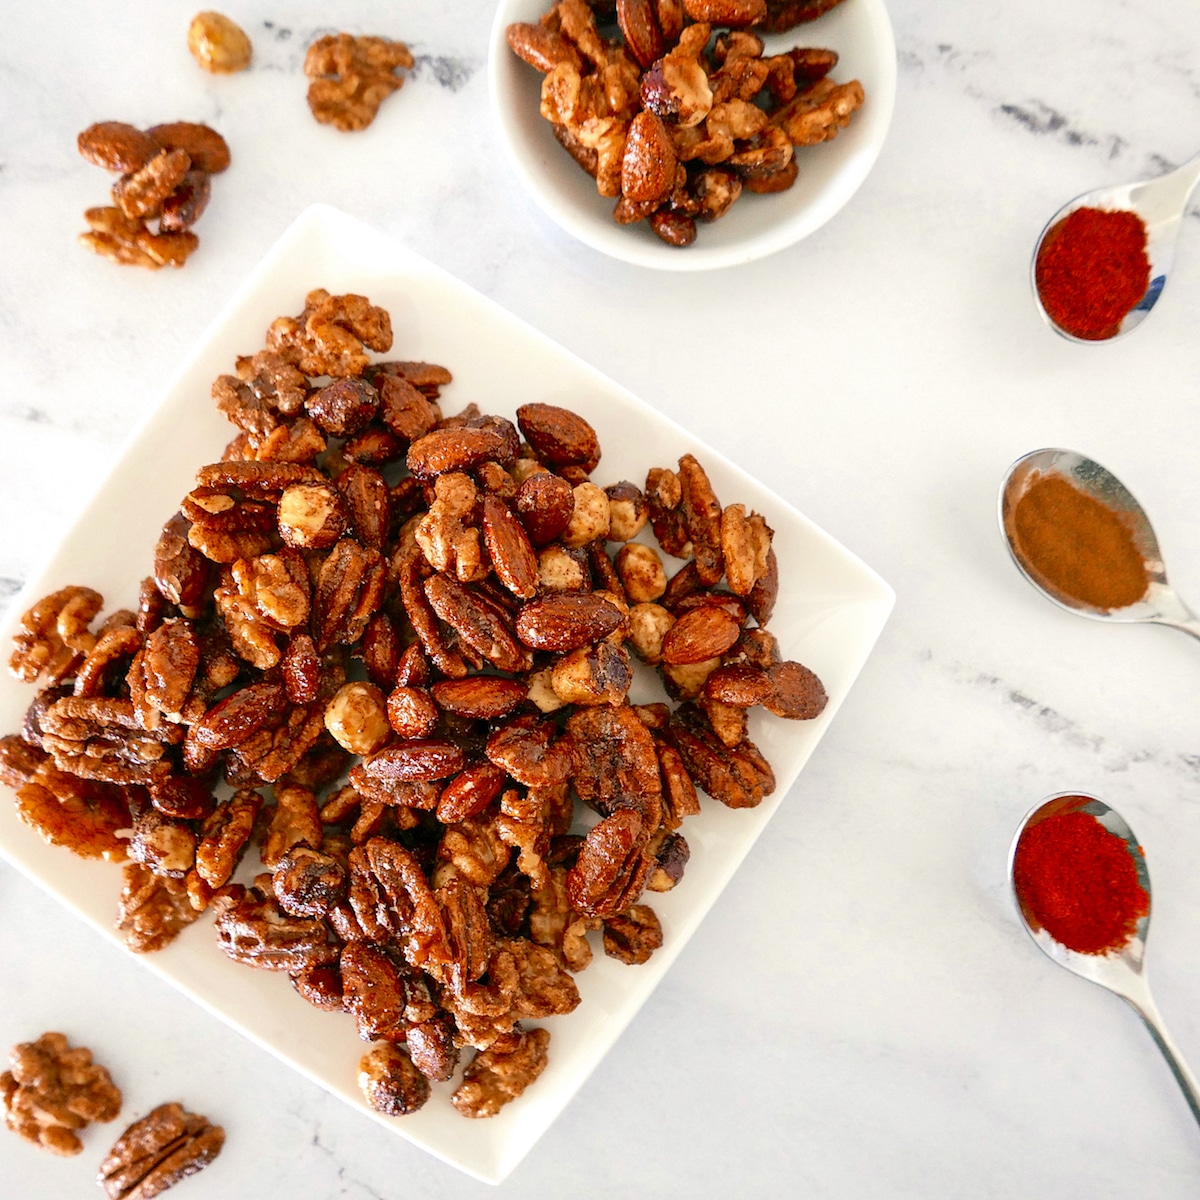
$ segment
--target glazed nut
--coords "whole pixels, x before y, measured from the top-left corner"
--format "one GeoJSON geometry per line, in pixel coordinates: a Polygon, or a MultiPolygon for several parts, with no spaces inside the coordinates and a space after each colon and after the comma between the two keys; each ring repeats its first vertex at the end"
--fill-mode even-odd
{"type": "Polygon", "coordinates": [[[640,543],[628,543],[621,548],[616,557],[615,566],[627,598],[633,605],[657,601],[666,591],[667,579],[659,553],[651,547],[640,543]]]}
{"type": "MultiPolygon", "coordinates": [[[[560,476],[552,474],[540,468],[520,482],[514,504],[515,510],[534,546],[544,546],[559,537],[571,519],[574,503],[573,491],[569,483],[560,476]]],[[[514,477],[519,476],[521,463],[529,460],[518,460],[514,477]]]]}
{"type": "Polygon", "coordinates": [[[621,169],[621,192],[626,201],[651,203],[665,200],[674,186],[676,169],[676,155],[671,139],[661,118],[651,111],[643,110],[636,115],[631,123],[626,140],[621,169]]]}
{"type": "Polygon", "coordinates": [[[543,713],[550,713],[562,708],[565,704],[554,688],[552,680],[554,667],[546,667],[529,674],[526,678],[528,686],[527,698],[543,713]]]}
{"type": "Polygon", "coordinates": [[[345,750],[358,755],[369,755],[380,749],[389,739],[392,731],[387,718],[384,696],[374,684],[367,682],[352,682],[344,685],[338,690],[325,708],[324,719],[326,729],[345,750]]]}
{"type": "Polygon", "coordinates": [[[318,122],[329,124],[342,131],[356,131],[364,129],[372,123],[383,101],[402,86],[405,77],[396,73],[414,66],[413,56],[404,43],[377,37],[355,37],[345,32],[321,37],[307,49],[303,70],[310,80],[307,99],[311,111],[318,122]]]}
{"type": "Polygon", "coordinates": [[[695,699],[701,694],[708,678],[721,664],[721,657],[716,656],[699,662],[687,664],[662,664],[662,672],[669,691],[674,697],[682,700],[695,699]]]}
{"type": "Polygon", "coordinates": [[[334,545],[347,530],[348,524],[343,497],[332,483],[299,483],[286,489],[280,497],[278,512],[278,526],[280,535],[288,545],[303,549],[325,549],[334,545]]]}
{"type": "Polygon", "coordinates": [[[630,965],[639,965],[647,961],[655,950],[663,945],[663,935],[661,925],[656,915],[648,905],[635,904],[623,913],[604,919],[603,943],[605,954],[630,965]]]}
{"type": "Polygon", "coordinates": [[[382,1042],[359,1060],[358,1083],[368,1104],[377,1111],[390,1116],[402,1116],[416,1111],[428,1100],[431,1088],[428,1079],[419,1072],[404,1049],[388,1042],[382,1042]]]}
{"type": "Polygon", "coordinates": [[[517,422],[522,433],[542,461],[554,467],[577,466],[590,473],[598,464],[600,457],[599,441],[595,430],[582,416],[558,406],[541,403],[532,403],[518,407],[517,422]]]}
{"type": "Polygon", "coordinates": [[[544,547],[538,555],[537,568],[539,585],[542,590],[548,592],[581,592],[587,590],[590,584],[590,575],[586,555],[582,549],[569,549],[558,542],[544,547]]]}
{"type": "Polygon", "coordinates": [[[196,14],[189,27],[187,37],[188,50],[204,70],[214,74],[230,74],[238,72],[249,66],[252,56],[252,47],[249,37],[234,21],[218,12],[207,11],[196,14]]]}
{"type": "Polygon", "coordinates": [[[437,726],[439,715],[435,702],[424,688],[400,685],[394,688],[388,696],[386,706],[387,720],[393,730],[402,738],[422,738],[430,735],[437,726]]]}
{"type": "Polygon", "coordinates": [[[109,1200],[138,1200],[155,1196],[205,1167],[217,1157],[224,1143],[224,1129],[209,1123],[206,1117],[187,1112],[177,1102],[161,1105],[127,1128],[100,1165],[98,1181],[109,1200]]]}
{"type": "Polygon", "coordinates": [[[643,602],[632,605],[628,618],[628,641],[640,659],[650,665],[656,665],[661,661],[663,640],[667,632],[675,622],[675,618],[671,612],[659,604],[643,602]]]}
{"type": "Polygon", "coordinates": [[[71,1047],[63,1033],[46,1032],[34,1042],[15,1045],[9,1053],[10,1070],[0,1075],[0,1093],[3,1097],[6,1125],[21,1137],[47,1151],[62,1155],[77,1154],[84,1148],[76,1133],[93,1121],[110,1121],[118,1115],[122,1098],[106,1068],[93,1062],[91,1053],[86,1047],[71,1047]]]}
{"type": "Polygon", "coordinates": [[[585,482],[577,485],[573,490],[574,505],[570,520],[562,534],[562,542],[569,547],[581,547],[608,536],[610,524],[608,496],[597,484],[585,482]]]}
{"type": "Polygon", "coordinates": [[[91,125],[78,135],[77,146],[80,154],[88,161],[109,170],[125,174],[137,171],[159,152],[160,148],[149,134],[123,122],[105,121],[91,125]]]}
{"type": "Polygon", "coordinates": [[[112,190],[113,198],[125,216],[132,220],[157,216],[165,199],[181,184],[191,165],[190,158],[185,151],[176,149],[159,153],[142,167],[117,181],[112,190]]]}
{"type": "Polygon", "coordinates": [[[605,640],[591,647],[580,648],[563,655],[553,667],[551,675],[551,687],[562,703],[584,705],[621,703],[627,695],[633,678],[628,657],[624,650],[605,640]]]}
{"type": "Polygon", "coordinates": [[[604,488],[609,502],[609,540],[625,542],[631,541],[644,527],[649,517],[649,505],[643,492],[634,483],[623,481],[604,488]]]}
{"type": "Polygon", "coordinates": [[[695,57],[675,52],[667,55],[646,72],[641,82],[641,97],[644,107],[659,116],[664,122],[686,128],[697,127],[710,112],[713,104],[713,94],[705,68],[695,57]]]}
{"type": "Polygon", "coordinates": [[[694,21],[732,27],[745,26],[760,23],[767,17],[767,0],[683,0],[685,13],[694,21]]]}

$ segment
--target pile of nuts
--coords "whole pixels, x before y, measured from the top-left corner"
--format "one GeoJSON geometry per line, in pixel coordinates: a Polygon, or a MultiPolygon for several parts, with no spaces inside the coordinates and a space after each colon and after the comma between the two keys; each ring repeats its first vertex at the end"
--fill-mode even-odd
{"type": "Polygon", "coordinates": [[[378,1043],[360,1062],[361,1087],[374,1108],[397,1115],[419,1108],[468,1047],[476,1051],[451,1101],[466,1117],[491,1117],[545,1068],[549,1033],[523,1023],[571,1011],[581,999],[573,978],[592,958],[588,931],[598,931],[606,955],[643,963],[662,942],[662,927],[642,894],[674,888],[690,856],[680,825],[700,810],[698,789],[733,809],[757,805],[776,785],[770,765],[748,736],[748,709],[808,720],[825,708],[825,690],[811,670],[784,658],[767,626],[779,586],[772,532],[761,515],[720,501],[695,457],[649,471],[645,484],[592,482],[602,452],[594,428],[579,414],[545,403],[523,404],[514,423],[469,407],[448,417],[438,401],[451,372],[428,362],[371,359],[392,347],[390,316],[363,296],[313,291],[299,316],[276,319],[263,347],[213,384],[215,402],[238,430],[220,462],[205,466],[160,537],[136,606],[98,622],[103,598],[88,587],[61,588],[25,613],[10,668],[39,689],[19,733],[0,739],[0,778],[15,788],[19,816],[49,840],[82,855],[126,862],[117,923],[133,950],[157,950],[208,909],[222,949],[239,963],[284,973],[312,1005],[353,1014],[363,1040],[378,1043]],[[657,671],[671,704],[628,702],[636,659],[657,671]],[[263,868],[247,885],[232,879],[251,844],[263,868]],[[647,527],[681,567],[669,574],[661,551],[639,537],[647,527]]]}
{"type": "Polygon", "coordinates": [[[697,236],[697,223],[719,220],[744,192],[775,193],[791,188],[799,173],[794,149],[832,140],[865,100],[858,81],[837,85],[829,76],[839,57],[831,50],[800,47],[770,56],[752,26],[776,31],[821,14],[838,0],[771,5],[765,0],[616,0],[616,30],[601,32],[606,5],[585,0],[559,0],[536,24],[516,23],[507,27],[508,46],[524,61],[543,73],[540,114],[551,123],[556,139],[594,180],[600,195],[617,200],[612,214],[619,225],[646,221],[659,238],[673,246],[689,246],[697,236]]]}
{"type": "Polygon", "coordinates": [[[88,209],[84,215],[90,229],[78,237],[81,245],[119,264],[157,269],[164,266],[182,267],[200,241],[192,229],[209,202],[212,175],[224,171],[230,164],[230,150],[221,135],[206,125],[180,121],[159,125],[143,131],[123,122],[106,121],[94,124],[78,135],[78,152],[91,163],[121,174],[112,189],[113,205],[88,209]],[[147,222],[158,222],[156,231],[147,222]]]}
{"type": "MultiPolygon", "coordinates": [[[[46,1032],[34,1042],[17,1044],[9,1051],[10,1069],[0,1076],[6,1126],[26,1140],[50,1152],[64,1156],[79,1154],[84,1149],[78,1135],[91,1122],[112,1122],[120,1112],[123,1097],[106,1068],[94,1062],[87,1047],[72,1047],[63,1033],[46,1032]]],[[[216,1157],[224,1143],[224,1130],[173,1102],[162,1105],[125,1129],[101,1164],[98,1181],[111,1200],[147,1200],[205,1167],[216,1157]]]]}

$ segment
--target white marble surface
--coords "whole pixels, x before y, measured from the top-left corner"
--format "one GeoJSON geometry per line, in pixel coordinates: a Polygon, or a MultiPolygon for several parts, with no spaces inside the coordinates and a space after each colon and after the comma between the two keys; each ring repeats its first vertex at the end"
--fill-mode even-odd
{"type": "MultiPolygon", "coordinates": [[[[0,866],[0,1044],[63,1027],[115,1068],[134,1114],[175,1093],[226,1124],[230,1142],[213,1168],[183,1185],[187,1197],[611,1196],[1022,1197],[1195,1196],[1200,1188],[1200,1141],[1186,1106],[1136,1018],[1113,998],[1051,966],[1017,927],[1003,875],[1009,838],[1022,812],[1047,792],[1077,788],[1103,794],[1130,819],[1148,854],[1156,891],[1150,967],[1160,1006],[1184,1051],[1200,1064],[1200,727],[1200,649],[1168,630],[1095,626],[1040,602],[1009,565],[995,528],[994,491],[1007,463],[1037,445],[1076,447],[1112,467],[1150,509],[1180,591],[1200,600],[1197,370],[1200,366],[1200,219],[1192,212],[1174,277],[1151,321],[1117,346],[1071,346],[1043,328],[1028,294],[1028,254],[1039,227],[1061,201],[1091,186],[1158,171],[1193,154],[1200,121],[1200,2],[1076,0],[961,6],[893,0],[901,77],[893,130],[875,171],[848,209],[809,240],[766,262],[696,279],[648,272],[606,260],[550,227],[508,176],[488,120],[483,58],[492,4],[242,4],[230,9],[256,41],[255,70],[230,80],[203,77],[182,48],[191,6],[171,1],[106,8],[65,0],[57,6],[12,8],[0,49],[0,574],[7,599],[87,498],[113,453],[231,290],[305,204],[326,200],[384,229],[539,327],[752,470],[888,578],[901,599],[855,691],[765,836],[648,1005],[525,1163],[497,1192],[437,1163],[300,1079],[102,941],[9,866],[0,866]],[[184,272],[119,271],[73,245],[83,208],[102,201],[105,178],[73,151],[77,131],[98,119],[206,119],[226,133],[236,157],[200,227],[203,247],[184,272]],[[298,64],[312,35],[333,27],[405,37],[420,56],[417,74],[366,134],[344,138],[310,121],[298,64]]],[[[0,1141],[0,1195],[37,1200],[84,1194],[112,1130],[97,1128],[76,1160],[44,1157],[6,1133],[0,1141]]]]}

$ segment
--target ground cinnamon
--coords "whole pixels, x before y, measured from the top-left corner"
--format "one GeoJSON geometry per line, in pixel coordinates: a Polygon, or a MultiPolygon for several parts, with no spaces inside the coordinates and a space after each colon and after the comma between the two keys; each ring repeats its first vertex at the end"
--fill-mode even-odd
{"type": "Polygon", "coordinates": [[[1035,475],[1014,506],[1011,520],[1016,549],[1035,575],[1052,590],[1097,609],[1113,610],[1141,601],[1147,590],[1149,578],[1145,561],[1124,518],[1110,507],[1079,490],[1061,475],[1035,475]]]}

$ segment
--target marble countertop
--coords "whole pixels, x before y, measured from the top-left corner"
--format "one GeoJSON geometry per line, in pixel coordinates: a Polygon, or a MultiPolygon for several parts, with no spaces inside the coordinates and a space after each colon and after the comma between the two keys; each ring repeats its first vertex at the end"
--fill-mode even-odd
{"type": "MultiPolygon", "coordinates": [[[[1150,970],[1159,1005],[1183,1051],[1200,1065],[1200,723],[1200,648],[1164,628],[1111,628],[1071,617],[1039,599],[1012,569],[996,529],[995,490],[1008,463],[1029,449],[1059,444],[1088,453],[1114,470],[1150,509],[1178,590],[1200,602],[1200,476],[1194,466],[1200,427],[1200,210],[1190,212],[1174,276],[1151,320],[1119,345],[1072,346],[1045,329],[1029,296],[1029,256],[1036,233],[1062,201],[1092,186],[1158,173],[1195,153],[1200,116],[1200,1],[1016,0],[1002,6],[890,0],[901,68],[894,125],[874,172],[846,209],[808,240],[765,261],[711,275],[680,276],[624,266],[572,241],[541,215],[507,169],[489,120],[484,56],[493,3],[240,4],[229,9],[255,40],[254,70],[227,80],[202,75],[183,49],[192,7],[174,0],[106,9],[63,0],[49,37],[45,9],[14,7],[0,49],[0,528],[0,603],[8,603],[97,485],[113,455],[234,288],[305,205],[324,200],[391,234],[560,342],[748,469],[869,563],[897,589],[898,607],[855,689],[768,830],[648,1004],[529,1157],[498,1190],[475,1182],[360,1117],[163,984],[4,863],[0,870],[0,1045],[62,1027],[127,1077],[127,1113],[142,1112],[171,1092],[222,1120],[230,1136],[220,1160],[178,1194],[189,1197],[690,1196],[1184,1198],[1200,1191],[1200,1139],[1180,1092],[1135,1016],[1114,998],[1052,966],[1020,929],[1006,888],[1006,854],[1017,820],[1044,794],[1077,788],[1103,795],[1129,819],[1146,850],[1156,888],[1150,970]],[[74,152],[77,132],[106,117],[144,126],[177,117],[211,122],[234,146],[235,165],[217,180],[196,258],[181,272],[120,270],[75,246],[83,208],[102,202],[104,178],[74,152]],[[414,76],[368,132],[343,138],[313,124],[303,101],[302,53],[315,35],[333,28],[403,37],[418,55],[414,76]]],[[[96,1194],[90,1180],[112,1130],[100,1128],[77,1159],[52,1159],[3,1134],[0,1194],[34,1200],[96,1194]]]]}

